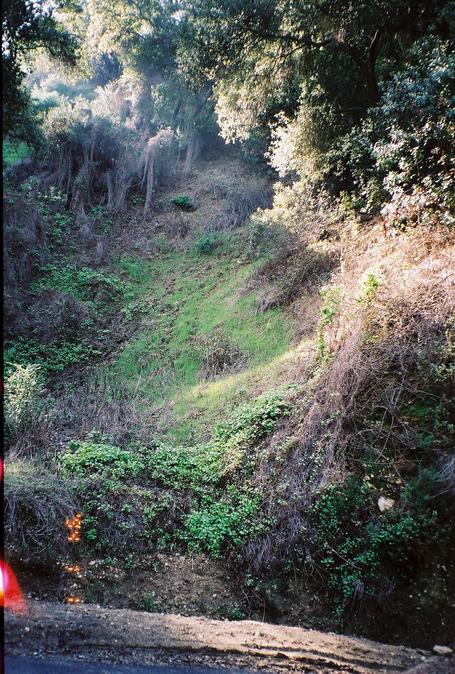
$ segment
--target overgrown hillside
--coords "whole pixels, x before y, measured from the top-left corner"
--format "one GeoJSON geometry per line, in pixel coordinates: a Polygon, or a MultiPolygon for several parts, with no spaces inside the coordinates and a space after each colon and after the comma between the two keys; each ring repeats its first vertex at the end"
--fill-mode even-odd
{"type": "Polygon", "coordinates": [[[23,71],[9,94],[18,114],[4,146],[5,474],[6,555],[27,591],[36,597],[234,619],[248,617],[354,633],[421,646],[450,641],[455,617],[455,337],[452,64],[450,3],[438,3],[432,12],[423,4],[384,2],[382,28],[367,2],[355,12],[349,3],[258,3],[254,13],[233,3],[216,2],[217,14],[204,1],[182,4],[180,15],[163,3],[144,16],[126,12],[128,3],[116,0],[120,13],[115,19],[102,3],[83,3],[81,14],[57,18],[82,41],[84,72],[71,80],[66,73],[53,74],[41,55],[23,88],[23,71]],[[365,52],[374,57],[375,78],[358,65],[365,52]],[[120,41],[118,30],[125,25],[142,40],[120,41]],[[103,35],[99,53],[92,42],[103,35]]]}

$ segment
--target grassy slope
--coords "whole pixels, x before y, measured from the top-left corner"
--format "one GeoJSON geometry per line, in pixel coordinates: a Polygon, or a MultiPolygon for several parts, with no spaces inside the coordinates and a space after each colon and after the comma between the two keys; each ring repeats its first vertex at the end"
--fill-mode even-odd
{"type": "MultiPolygon", "coordinates": [[[[335,293],[325,295],[320,331],[311,330],[300,342],[296,335],[308,304],[314,302],[318,321],[317,280],[310,296],[301,290],[293,309],[258,310],[256,290],[245,291],[252,273],[267,260],[267,255],[248,257],[248,231],[239,229],[208,255],[196,255],[193,248],[200,224],[217,210],[217,200],[208,196],[216,190],[205,189],[194,213],[177,214],[171,209],[159,211],[150,222],[142,221],[139,209],[130,212],[105,273],[122,282],[116,305],[119,324],[112,323],[102,357],[91,374],[109,385],[100,394],[116,398],[115,392],[129,390],[132,402],[152,412],[152,423],[145,430],[146,454],[149,473],[132,475],[127,486],[102,477],[100,490],[90,515],[96,536],[129,535],[156,539],[170,557],[174,550],[193,551],[182,542],[182,525],[192,529],[192,541],[202,541],[206,552],[214,534],[223,542],[223,537],[250,543],[250,554],[261,528],[250,538],[244,539],[243,522],[249,522],[260,494],[265,528],[278,523],[274,545],[305,528],[308,506],[301,494],[319,493],[317,479],[323,486],[353,470],[358,479],[323,499],[315,551],[323,556],[319,566],[331,575],[332,590],[346,580],[349,601],[359,582],[372,582],[391,557],[390,549],[401,551],[407,570],[419,537],[433,546],[434,516],[418,503],[409,516],[409,498],[395,472],[411,468],[414,486],[420,484],[420,467],[432,466],[434,456],[419,450],[419,424],[413,417],[410,424],[399,407],[410,442],[395,432],[394,411],[389,423],[381,396],[386,375],[392,391],[397,373],[393,350],[409,343],[411,377],[405,386],[407,415],[415,401],[428,406],[428,419],[437,413],[432,401],[445,387],[445,360],[423,351],[423,362],[434,356],[439,380],[422,395],[422,386],[414,373],[415,333],[405,333],[416,314],[413,302],[428,313],[428,325],[444,325],[445,313],[435,314],[433,308],[442,306],[430,283],[439,274],[436,263],[427,290],[417,282],[426,272],[425,248],[416,232],[402,237],[398,244],[371,227],[348,243],[345,266],[334,273],[335,293]],[[306,396],[294,398],[291,418],[277,429],[273,399],[251,416],[236,416],[240,407],[260,394],[294,382],[304,385],[306,396]],[[239,365],[207,380],[200,377],[203,341],[219,333],[242,354],[239,365]],[[385,493],[402,504],[392,512],[390,522],[378,512],[377,498],[385,493]],[[216,424],[233,418],[228,436],[202,446],[196,445],[213,437],[216,424]],[[308,367],[323,341],[325,351],[312,382],[308,378],[308,367]],[[149,448],[157,438],[165,439],[169,447],[149,456],[149,448]],[[374,451],[371,460],[354,434],[356,427],[374,451]],[[343,567],[327,553],[338,546],[347,562],[343,567]],[[189,226],[184,240],[172,233],[175,223],[189,226]],[[362,569],[358,578],[349,560],[355,554],[362,569]],[[274,421],[263,434],[255,424],[270,421],[274,421]],[[124,341],[112,351],[116,329],[124,341]],[[96,511],[106,509],[107,523],[97,519],[96,511]],[[368,284],[365,273],[374,266],[375,278],[368,284]],[[160,253],[155,245],[159,238],[168,237],[160,253]],[[148,508],[151,520],[143,524],[141,519],[148,508]],[[426,537],[414,532],[419,521],[426,537]],[[339,446],[349,448],[342,456],[337,456],[339,446]],[[403,462],[403,451],[408,452],[412,461],[403,462]],[[378,371],[378,379],[361,381],[378,371]],[[415,249],[421,251],[421,260],[415,261],[415,249]],[[357,394],[367,390],[367,401],[357,394]],[[379,475],[372,477],[370,462],[379,475]],[[412,533],[403,525],[410,522],[412,533]]],[[[275,578],[247,578],[245,586],[255,597],[281,595],[275,578]]],[[[323,253],[341,247],[336,236],[328,242],[315,238],[309,245],[323,253]]],[[[88,430],[100,431],[95,418],[73,428],[73,437],[86,438],[88,430]]],[[[437,439],[443,452],[450,432],[445,410],[438,412],[443,429],[437,439]]],[[[291,597],[290,621],[300,621],[305,611],[291,597]]],[[[200,184],[209,183],[212,173],[210,165],[191,179],[200,184]]],[[[432,242],[436,262],[443,264],[444,240],[432,242]]],[[[273,539],[266,530],[256,549],[258,558],[273,539]]],[[[435,607],[447,593],[443,578],[436,592],[435,607]]],[[[216,168],[218,179],[233,168],[219,162],[216,168]]],[[[96,445],[90,451],[112,454],[112,446],[96,445]]],[[[100,470],[93,454],[88,472],[100,470]]],[[[132,555],[138,564],[143,554],[133,546],[132,555]]],[[[433,571],[429,570],[427,583],[436,587],[433,571]]],[[[441,488],[438,476],[431,476],[435,487],[441,488]]],[[[441,353],[448,351],[441,338],[441,353]]],[[[165,572],[160,584],[169,582],[165,572]]],[[[422,499],[434,498],[425,492],[422,499]]]]}
{"type": "Polygon", "coordinates": [[[171,428],[162,430],[170,434],[176,442],[187,441],[203,433],[209,421],[224,412],[226,403],[243,386],[244,393],[249,380],[264,368],[271,371],[275,362],[283,357],[289,347],[293,332],[293,319],[278,308],[264,313],[257,312],[255,292],[239,293],[257,264],[222,252],[209,256],[196,256],[190,252],[169,253],[145,261],[143,257],[128,255],[118,261],[118,269],[126,273],[128,305],[125,310],[133,316],[141,313],[135,334],[125,345],[109,367],[109,374],[112,384],[126,384],[137,389],[154,404],[161,405],[172,399],[175,417],[171,428]],[[215,381],[200,383],[198,375],[201,366],[200,339],[210,335],[219,330],[244,356],[245,368],[235,374],[229,373],[215,381]]]}

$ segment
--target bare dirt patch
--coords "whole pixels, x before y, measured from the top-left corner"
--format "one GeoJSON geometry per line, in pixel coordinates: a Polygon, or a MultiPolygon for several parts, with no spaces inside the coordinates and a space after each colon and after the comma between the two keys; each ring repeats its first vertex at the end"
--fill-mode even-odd
{"type": "Polygon", "coordinates": [[[229,622],[170,615],[162,615],[124,610],[105,609],[92,605],[71,607],[35,601],[29,603],[28,612],[22,615],[7,613],[6,618],[6,651],[8,655],[32,654],[37,655],[78,655],[111,662],[193,664],[245,667],[271,671],[302,671],[328,674],[333,672],[359,674],[395,672],[404,671],[419,664],[434,662],[431,653],[396,646],[390,646],[365,640],[291,627],[276,626],[252,621],[229,622]]]}

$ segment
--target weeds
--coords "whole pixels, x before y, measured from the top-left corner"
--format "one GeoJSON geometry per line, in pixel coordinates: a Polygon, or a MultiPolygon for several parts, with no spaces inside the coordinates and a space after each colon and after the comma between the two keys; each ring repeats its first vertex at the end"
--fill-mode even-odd
{"type": "Polygon", "coordinates": [[[311,509],[315,519],[313,544],[317,554],[316,559],[327,578],[328,585],[338,600],[341,610],[355,598],[381,593],[384,586],[411,580],[419,565],[436,543],[443,544],[448,532],[447,528],[438,522],[438,512],[433,508],[432,497],[442,485],[435,474],[427,471],[408,483],[402,493],[402,507],[396,506],[380,516],[376,505],[377,493],[368,483],[352,476],[346,479],[344,484],[328,487],[311,509]]]}
{"type": "Polygon", "coordinates": [[[59,267],[55,265],[49,265],[41,269],[42,276],[33,285],[34,290],[49,289],[55,290],[72,295],[76,299],[86,301],[93,301],[97,294],[101,291],[104,296],[104,302],[108,301],[112,302],[116,300],[124,290],[124,286],[117,277],[100,272],[87,267],[78,269],[69,265],[59,267]]]}
{"type": "Polygon", "coordinates": [[[63,469],[70,475],[76,475],[83,477],[92,474],[100,474],[117,478],[128,476],[137,476],[145,467],[143,462],[132,453],[111,445],[104,443],[78,441],[74,440],[68,444],[68,451],[63,454],[60,458],[60,463],[63,469]]]}
{"type": "Polygon", "coordinates": [[[190,552],[206,552],[215,558],[219,557],[227,545],[236,549],[259,532],[259,520],[256,516],[260,501],[259,496],[251,496],[240,492],[232,485],[227,491],[226,499],[217,501],[206,499],[199,508],[192,510],[184,519],[184,529],[182,533],[182,538],[187,544],[190,552]]]}
{"type": "Polygon", "coordinates": [[[338,311],[341,300],[340,290],[337,288],[329,288],[321,289],[321,295],[324,301],[321,311],[321,318],[318,325],[316,338],[320,358],[324,358],[327,354],[327,347],[324,335],[324,329],[332,323],[338,311]]]}
{"type": "Polygon", "coordinates": [[[240,348],[229,340],[220,330],[218,330],[203,336],[197,343],[196,348],[201,364],[200,375],[202,379],[212,379],[228,371],[234,371],[240,369],[245,363],[245,357],[240,348]]]}

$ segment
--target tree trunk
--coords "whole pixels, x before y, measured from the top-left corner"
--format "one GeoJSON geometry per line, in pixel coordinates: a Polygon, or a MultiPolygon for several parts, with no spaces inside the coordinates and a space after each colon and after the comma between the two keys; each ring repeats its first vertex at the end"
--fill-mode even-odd
{"type": "Polygon", "coordinates": [[[382,34],[382,30],[378,29],[375,34],[370,45],[368,62],[366,70],[366,77],[369,103],[370,107],[375,107],[379,102],[380,97],[376,72],[376,65],[382,34]]]}
{"type": "Polygon", "coordinates": [[[198,131],[194,130],[189,136],[189,137],[184,165],[184,174],[188,175],[194,163],[199,157],[201,153],[201,139],[198,131]]]}
{"type": "Polygon", "coordinates": [[[369,107],[376,107],[379,102],[380,98],[375,67],[374,64],[368,63],[368,65],[365,69],[368,97],[369,107]]]}
{"type": "Polygon", "coordinates": [[[374,107],[378,104],[380,97],[376,72],[376,65],[383,29],[378,29],[373,37],[369,48],[368,58],[367,60],[360,49],[354,45],[342,42],[343,47],[348,51],[360,70],[364,79],[367,91],[368,107],[374,107]]]}

